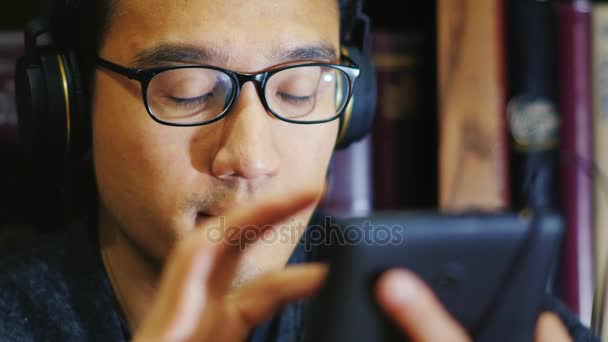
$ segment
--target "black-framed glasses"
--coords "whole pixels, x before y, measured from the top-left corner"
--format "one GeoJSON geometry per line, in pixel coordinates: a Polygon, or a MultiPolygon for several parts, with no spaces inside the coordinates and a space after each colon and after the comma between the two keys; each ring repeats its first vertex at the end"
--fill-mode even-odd
{"type": "Polygon", "coordinates": [[[352,95],[354,83],[360,72],[358,66],[346,56],[341,56],[345,64],[317,63],[291,64],[254,74],[240,73],[213,66],[190,65],[161,67],[148,69],[129,68],[118,65],[98,57],[98,62],[100,66],[141,83],[142,95],[145,107],[152,118],[159,123],[172,126],[197,126],[212,123],[221,119],[229,113],[239,94],[242,87],[246,82],[253,81],[259,90],[260,97],[265,109],[281,120],[301,124],[315,124],[328,122],[339,118],[347,107],[352,95]]]}

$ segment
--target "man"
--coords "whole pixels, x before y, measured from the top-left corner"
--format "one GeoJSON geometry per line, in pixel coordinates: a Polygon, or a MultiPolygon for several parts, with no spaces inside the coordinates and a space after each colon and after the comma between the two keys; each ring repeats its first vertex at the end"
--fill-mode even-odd
{"type": "MultiPolygon", "coordinates": [[[[327,269],[317,262],[285,267],[288,260],[299,262],[312,260],[293,251],[319,200],[339,127],[334,92],[354,74],[340,58],[340,12],[336,0],[111,0],[99,1],[105,12],[87,14],[102,20],[95,69],[84,70],[84,78],[94,74],[91,90],[92,156],[99,200],[97,216],[90,225],[91,237],[79,226],[58,238],[13,253],[1,261],[0,332],[9,340],[102,340],[169,341],[298,340],[304,333],[296,304],[275,317],[286,304],[313,295],[322,283],[327,269]],[[286,229],[295,239],[271,238],[280,229],[286,229]]],[[[377,287],[378,300],[389,316],[415,341],[467,341],[466,333],[432,295],[431,291],[410,272],[396,270],[383,275],[377,287]]],[[[569,333],[556,315],[548,312],[539,319],[537,336],[539,341],[568,341],[569,333]]],[[[572,335],[591,336],[577,323],[569,324],[572,335]]],[[[84,17],[84,25],[97,19],[84,17]]]]}

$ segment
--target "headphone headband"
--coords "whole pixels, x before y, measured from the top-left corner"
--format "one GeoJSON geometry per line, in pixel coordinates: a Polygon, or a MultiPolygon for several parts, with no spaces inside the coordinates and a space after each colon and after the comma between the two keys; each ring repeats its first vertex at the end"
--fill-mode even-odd
{"type": "Polygon", "coordinates": [[[371,22],[370,17],[363,12],[363,0],[352,0],[355,2],[354,9],[354,19],[351,27],[347,28],[344,39],[345,45],[350,45],[354,46],[367,54],[370,53],[371,46],[370,42],[371,22]]]}
{"type": "Polygon", "coordinates": [[[24,61],[29,64],[38,62],[38,57],[35,52],[37,48],[37,40],[39,36],[45,33],[49,33],[49,22],[48,18],[42,17],[37,17],[27,22],[24,32],[24,61]]]}

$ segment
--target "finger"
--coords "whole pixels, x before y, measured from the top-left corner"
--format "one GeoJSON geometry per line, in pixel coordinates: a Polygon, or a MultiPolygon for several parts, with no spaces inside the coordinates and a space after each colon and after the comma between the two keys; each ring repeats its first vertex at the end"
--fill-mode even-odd
{"type": "Polygon", "coordinates": [[[209,297],[208,285],[213,264],[218,261],[214,256],[215,246],[207,241],[203,241],[197,246],[190,240],[186,243],[177,243],[163,268],[159,285],[152,308],[139,330],[140,333],[144,332],[146,336],[137,336],[136,341],[159,340],[157,341],[183,341],[195,331],[204,309],[208,305],[209,297]]]}
{"type": "Polygon", "coordinates": [[[466,332],[450,314],[446,311],[426,284],[411,272],[403,270],[391,270],[381,276],[376,285],[376,294],[381,306],[401,329],[403,333],[416,342],[439,341],[469,341],[466,332]]]}
{"type": "Polygon", "coordinates": [[[572,340],[567,330],[563,324],[561,320],[555,313],[545,312],[540,315],[537,323],[535,341],[538,342],[571,342],[572,340]]]}
{"type": "MultiPolygon", "coordinates": [[[[227,290],[235,272],[242,249],[228,239],[222,239],[218,242],[211,241],[204,230],[195,232],[177,244],[165,264],[155,302],[151,312],[142,325],[142,331],[166,332],[171,340],[177,336],[186,336],[194,330],[198,324],[203,311],[209,300],[223,295],[227,290]]],[[[315,192],[305,192],[289,195],[288,200],[283,197],[273,197],[247,208],[238,209],[224,217],[229,227],[245,227],[253,232],[246,237],[253,240],[256,233],[258,238],[262,232],[252,227],[264,227],[288,217],[298,210],[314,202],[315,192]]]]}
{"type": "Polygon", "coordinates": [[[165,292],[174,294],[195,291],[203,284],[207,284],[209,292],[219,292],[223,295],[228,288],[236,270],[242,250],[240,242],[234,240],[239,232],[243,233],[245,238],[250,242],[257,238],[273,224],[290,216],[296,211],[310,204],[314,198],[315,194],[310,192],[288,195],[289,201],[280,195],[259,202],[246,208],[236,210],[217,220],[221,220],[227,235],[218,241],[210,240],[205,228],[187,237],[177,248],[165,267],[167,271],[166,282],[161,281],[161,292],[166,283],[165,292]],[[211,279],[214,281],[202,282],[207,279],[211,279]],[[189,287],[194,283],[194,288],[189,287]]]}
{"type": "MultiPolygon", "coordinates": [[[[210,222],[210,227],[216,227],[223,235],[220,241],[215,240],[214,257],[218,262],[214,264],[212,275],[213,281],[209,289],[214,293],[226,293],[232,282],[245,247],[261,238],[266,231],[273,229],[275,224],[287,220],[301,210],[314,204],[318,198],[319,192],[307,191],[306,192],[292,193],[271,197],[245,208],[240,208],[223,217],[217,218],[210,222]]],[[[203,239],[207,239],[209,235],[203,232],[203,239]]]]}
{"type": "Polygon", "coordinates": [[[270,318],[285,305],[290,302],[309,297],[313,295],[318,291],[325,279],[328,271],[327,265],[321,264],[305,264],[307,265],[291,266],[281,271],[270,272],[250,282],[235,292],[230,297],[231,302],[235,303],[237,311],[244,325],[244,328],[248,330],[270,318]]]}

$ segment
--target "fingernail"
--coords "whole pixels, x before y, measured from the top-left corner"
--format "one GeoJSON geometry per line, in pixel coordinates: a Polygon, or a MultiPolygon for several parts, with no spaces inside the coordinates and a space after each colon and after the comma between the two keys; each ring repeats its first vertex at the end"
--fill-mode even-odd
{"type": "Polygon", "coordinates": [[[385,281],[386,291],[392,305],[402,305],[406,303],[412,303],[416,298],[418,291],[417,281],[410,273],[402,270],[391,270],[386,275],[385,281]]]}

